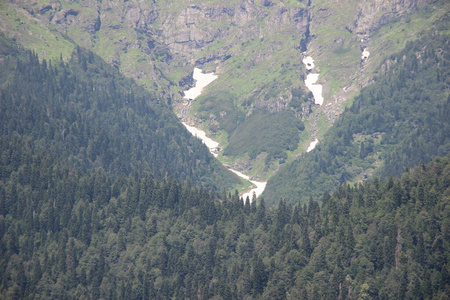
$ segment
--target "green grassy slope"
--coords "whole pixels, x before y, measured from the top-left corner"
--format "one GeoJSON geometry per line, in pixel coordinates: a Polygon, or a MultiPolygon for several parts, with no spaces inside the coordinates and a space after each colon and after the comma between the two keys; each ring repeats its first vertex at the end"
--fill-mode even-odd
{"type": "Polygon", "coordinates": [[[2,1],[0,3],[0,31],[7,35],[10,38],[19,41],[21,45],[36,52],[41,58],[50,59],[58,59],[62,56],[68,59],[77,45],[69,39],[65,38],[55,27],[49,27],[47,23],[37,18],[33,18],[26,10],[19,6],[18,6],[2,1]]]}

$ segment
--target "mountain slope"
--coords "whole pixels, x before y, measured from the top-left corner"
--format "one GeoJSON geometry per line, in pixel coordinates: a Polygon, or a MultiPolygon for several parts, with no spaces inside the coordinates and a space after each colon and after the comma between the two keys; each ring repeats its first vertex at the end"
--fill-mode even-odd
{"type": "Polygon", "coordinates": [[[189,134],[159,96],[149,92],[123,76],[93,53],[77,48],[67,63],[62,60],[40,62],[38,56],[32,52],[16,51],[19,46],[2,37],[1,41],[3,52],[0,75],[1,83],[0,135],[8,139],[18,138],[39,151],[45,150],[54,157],[67,162],[68,167],[84,172],[93,168],[103,169],[108,173],[126,176],[136,171],[148,171],[159,177],[171,177],[183,180],[190,179],[194,183],[217,189],[228,189],[240,183],[239,179],[220,164],[200,141],[189,134]]]}
{"type": "Polygon", "coordinates": [[[305,202],[311,195],[316,197],[325,191],[332,190],[346,181],[362,181],[374,174],[380,176],[399,175],[407,168],[418,165],[420,161],[427,162],[436,155],[445,155],[450,152],[450,127],[449,66],[450,60],[449,53],[448,34],[438,32],[407,44],[403,51],[390,57],[383,65],[374,83],[361,90],[361,94],[356,97],[351,107],[344,112],[341,117],[333,126],[316,149],[309,153],[303,155],[283,169],[268,181],[264,196],[272,201],[280,198],[301,199],[305,202]]]}
{"type": "MultiPolygon", "coordinates": [[[[237,125],[256,111],[263,109],[273,114],[287,110],[305,122],[306,130],[294,133],[300,139],[294,152],[291,147],[276,149],[281,155],[273,155],[262,148],[258,150],[260,155],[250,157],[245,149],[232,155],[221,155],[220,159],[250,173],[263,178],[271,175],[286,161],[290,161],[308,148],[309,142],[322,135],[338,116],[346,102],[358,93],[359,89],[369,83],[380,64],[388,55],[402,49],[407,41],[416,39],[425,29],[436,26],[448,12],[448,2],[429,0],[385,1],[330,1],[322,0],[302,1],[280,0],[250,1],[246,0],[226,1],[219,0],[191,2],[187,1],[83,1],[48,1],[43,2],[13,1],[2,4],[0,26],[4,32],[26,43],[30,48],[39,50],[38,54],[59,57],[60,47],[53,47],[67,36],[77,44],[92,50],[126,75],[134,78],[148,89],[161,92],[177,113],[192,125],[196,123],[221,142],[222,149],[227,147],[237,125]],[[190,78],[194,66],[210,71],[215,71],[219,76],[186,113],[182,91],[187,89],[192,82],[190,78]],[[308,73],[301,62],[305,54],[315,58],[315,72],[320,73],[319,83],[323,85],[325,104],[317,108],[303,81],[308,73]],[[368,59],[360,60],[363,49],[371,51],[368,59]]],[[[247,121],[240,128],[248,131],[255,123],[247,121]]],[[[66,41],[61,48],[66,53],[71,46],[66,41]]],[[[289,127],[296,128],[290,122],[289,127]]],[[[281,133],[283,128],[275,132],[281,133]]]]}

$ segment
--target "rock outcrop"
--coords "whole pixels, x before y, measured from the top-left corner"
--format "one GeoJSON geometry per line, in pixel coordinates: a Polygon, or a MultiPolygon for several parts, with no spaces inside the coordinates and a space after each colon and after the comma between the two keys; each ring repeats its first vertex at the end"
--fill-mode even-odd
{"type": "MultiPolygon", "coordinates": [[[[135,59],[161,60],[170,64],[174,59],[173,68],[194,63],[202,65],[214,61],[224,61],[243,50],[237,45],[256,39],[263,39],[271,36],[295,34],[297,40],[298,50],[307,51],[307,43],[312,40],[319,34],[316,29],[334,18],[339,18],[339,23],[335,26],[343,28],[363,39],[381,26],[393,20],[406,19],[414,8],[436,0],[343,1],[327,4],[312,0],[298,1],[296,5],[279,0],[200,1],[194,2],[186,0],[149,1],[133,0],[120,2],[109,0],[101,1],[91,0],[76,2],[65,0],[49,0],[44,3],[38,1],[18,0],[12,2],[24,8],[34,17],[55,25],[65,34],[81,45],[93,49],[110,62],[115,64],[123,71],[141,81],[149,73],[141,73],[142,64],[130,60],[135,59]],[[151,54],[157,44],[159,50],[155,58],[151,54]],[[219,40],[221,47],[216,46],[219,40]]],[[[256,54],[253,63],[265,60],[274,55],[284,44],[268,47],[256,54]]],[[[156,80],[158,76],[154,75],[149,77],[156,80]]]]}

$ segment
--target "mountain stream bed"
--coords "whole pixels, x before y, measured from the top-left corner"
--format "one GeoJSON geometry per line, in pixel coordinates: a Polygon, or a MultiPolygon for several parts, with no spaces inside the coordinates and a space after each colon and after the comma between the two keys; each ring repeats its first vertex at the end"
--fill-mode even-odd
{"type": "MultiPolygon", "coordinates": [[[[188,100],[186,104],[188,106],[199,96],[200,96],[204,88],[209,84],[219,77],[213,73],[203,73],[201,69],[197,68],[194,68],[193,77],[195,81],[195,86],[188,90],[184,92],[184,98],[188,100]]],[[[211,153],[216,157],[218,156],[218,151],[219,143],[208,137],[204,131],[195,127],[182,122],[182,123],[187,129],[190,133],[202,140],[204,144],[208,147],[211,153]]],[[[250,177],[234,169],[227,168],[232,172],[242,178],[251,182],[256,187],[240,195],[244,200],[249,196],[250,202],[253,198],[253,193],[257,197],[263,192],[266,186],[267,182],[257,181],[251,180],[250,177]]]]}

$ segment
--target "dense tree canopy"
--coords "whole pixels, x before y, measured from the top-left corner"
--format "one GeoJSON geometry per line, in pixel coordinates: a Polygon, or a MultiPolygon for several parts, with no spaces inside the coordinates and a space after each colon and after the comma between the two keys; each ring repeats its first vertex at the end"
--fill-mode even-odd
{"type": "Polygon", "coordinates": [[[308,206],[292,205],[282,199],[277,207],[266,209],[263,199],[259,204],[242,201],[237,194],[223,194],[220,199],[210,190],[193,186],[189,181],[161,180],[145,172],[136,172],[127,176],[110,176],[101,169],[85,173],[72,169],[54,159],[50,152],[34,153],[27,142],[15,137],[9,141],[2,137],[0,192],[0,266],[3,272],[0,283],[0,298],[39,298],[170,299],[242,299],[246,298],[269,299],[325,299],[363,298],[389,299],[442,297],[450,292],[450,157],[439,158],[427,165],[423,164],[405,173],[401,179],[374,180],[358,186],[343,185],[332,195],[327,194],[321,199],[323,206],[319,208],[316,199],[311,199],[308,206]]]}
{"type": "Polygon", "coordinates": [[[171,176],[183,180],[189,178],[194,182],[215,189],[229,188],[241,182],[236,176],[224,168],[209,152],[207,148],[184,128],[159,95],[150,93],[123,76],[91,52],[86,52],[79,47],[68,63],[62,60],[55,62],[39,61],[37,55],[32,52],[16,51],[17,46],[3,37],[0,43],[6,54],[1,62],[0,75],[0,134],[9,138],[15,135],[30,143],[30,147],[50,152],[52,156],[66,160],[69,166],[83,170],[94,168],[102,168],[108,173],[128,175],[134,171],[148,171],[159,177],[171,176]]]}
{"type": "Polygon", "coordinates": [[[244,121],[240,124],[230,137],[229,144],[224,151],[224,155],[235,155],[246,152],[250,158],[255,159],[260,153],[267,153],[266,160],[266,166],[268,166],[270,161],[279,159],[283,162],[287,157],[286,150],[295,150],[298,145],[299,140],[299,131],[304,130],[304,125],[301,120],[297,119],[292,111],[284,111],[277,113],[270,113],[262,109],[256,110],[244,121]],[[254,133],[259,131],[259,135],[254,133]]]}

